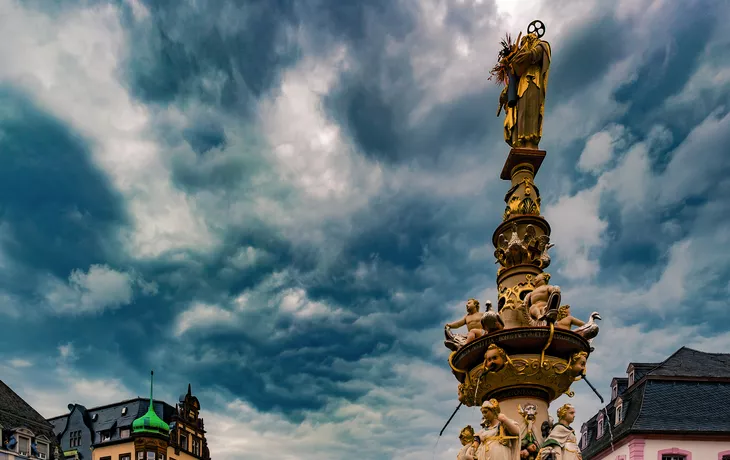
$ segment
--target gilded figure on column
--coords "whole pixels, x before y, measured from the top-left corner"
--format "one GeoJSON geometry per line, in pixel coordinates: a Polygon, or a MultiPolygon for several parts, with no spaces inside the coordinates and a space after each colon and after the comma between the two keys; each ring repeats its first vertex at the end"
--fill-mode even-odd
{"type": "Polygon", "coordinates": [[[490,78],[496,78],[497,83],[505,85],[499,100],[498,116],[505,109],[504,132],[505,141],[513,148],[537,149],[542,135],[544,108],[551,58],[551,49],[548,42],[541,40],[545,30],[543,23],[539,21],[533,21],[528,28],[528,32],[524,37],[520,35],[514,44],[509,35],[501,42],[502,48],[499,53],[497,65],[492,69],[490,78]]]}

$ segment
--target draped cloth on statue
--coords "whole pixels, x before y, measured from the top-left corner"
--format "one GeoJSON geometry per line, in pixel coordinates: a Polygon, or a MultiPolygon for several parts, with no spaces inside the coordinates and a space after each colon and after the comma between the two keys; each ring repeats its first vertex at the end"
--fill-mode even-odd
{"type": "Polygon", "coordinates": [[[539,459],[548,458],[547,454],[553,453],[555,460],[582,460],[582,455],[579,448],[574,430],[570,427],[558,423],[553,427],[540,452],[539,459]]]}
{"type": "Polygon", "coordinates": [[[541,139],[544,114],[544,105],[547,88],[551,56],[550,44],[531,36],[523,38],[525,43],[510,61],[512,67],[519,77],[517,88],[517,103],[515,107],[507,109],[504,123],[505,139],[511,147],[523,147],[529,144],[536,147],[541,139]]]}
{"type": "Polygon", "coordinates": [[[542,439],[535,433],[533,421],[528,424],[526,423],[521,424],[520,429],[520,437],[521,445],[520,450],[525,449],[529,446],[534,444],[536,447],[535,453],[531,453],[527,460],[534,459],[537,454],[537,450],[542,443],[542,439]]]}
{"type": "Polygon", "coordinates": [[[510,436],[500,424],[483,429],[477,433],[482,443],[477,450],[477,460],[519,460],[519,436],[510,436]]]}
{"type": "Polygon", "coordinates": [[[457,455],[457,460],[476,460],[477,458],[474,449],[471,445],[467,445],[462,447],[462,448],[457,455]]]}

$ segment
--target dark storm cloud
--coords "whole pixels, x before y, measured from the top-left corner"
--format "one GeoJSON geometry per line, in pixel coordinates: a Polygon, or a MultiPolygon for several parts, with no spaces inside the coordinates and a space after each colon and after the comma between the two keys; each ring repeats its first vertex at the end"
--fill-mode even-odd
{"type": "Polygon", "coordinates": [[[246,2],[212,1],[197,6],[164,0],[149,0],[142,2],[152,14],[150,19],[136,23],[128,12],[128,21],[136,41],[131,48],[126,71],[133,93],[144,101],[158,103],[168,103],[178,98],[196,97],[207,103],[243,113],[249,109],[250,98],[257,98],[277,83],[279,72],[298,59],[298,47],[293,37],[288,34],[287,27],[296,25],[292,1],[250,1],[246,2]],[[205,87],[199,78],[207,76],[213,78],[221,77],[220,86],[213,90],[205,87]]]}
{"type": "MultiPolygon", "coordinates": [[[[618,88],[614,95],[617,101],[630,103],[630,109],[623,119],[624,124],[643,126],[648,129],[647,123],[656,123],[657,116],[646,116],[662,105],[667,98],[680,92],[697,69],[702,54],[714,33],[720,17],[708,8],[699,8],[696,1],[683,4],[678,4],[664,26],[670,33],[664,32],[668,38],[667,42],[653,44],[650,54],[644,59],[634,79],[618,88]]],[[[701,120],[693,120],[693,124],[689,125],[683,120],[667,119],[663,120],[675,134],[675,140],[678,144],[695,124],[701,120]]]]}
{"type": "MultiPolygon", "coordinates": [[[[374,387],[399,388],[393,363],[426,362],[446,366],[443,357],[413,336],[462,315],[464,310],[453,311],[454,303],[494,285],[495,267],[489,246],[493,228],[500,222],[505,181],[496,195],[443,197],[436,193],[385,190],[373,197],[366,207],[341,226],[351,229],[345,236],[322,223],[325,244],[341,244],[343,251],[324,264],[317,244],[293,245],[274,225],[247,214],[242,223],[214,229],[221,243],[208,253],[189,250],[142,261],[126,260],[130,269],[159,284],[157,295],[137,298],[131,305],[93,317],[56,318],[33,329],[41,337],[25,347],[40,354],[72,340],[80,358],[75,365],[84,375],[120,378],[128,388],[139,388],[151,366],[173,387],[191,380],[194,388],[215,387],[231,398],[241,398],[259,410],[280,412],[293,421],[303,421],[307,411],[320,411],[338,397],[354,402],[374,387]],[[230,321],[206,325],[205,319],[177,338],[174,334],[179,316],[199,302],[230,313],[230,321]],[[328,316],[303,317],[280,309],[281,293],[298,288],[311,300],[339,312],[328,316]],[[240,251],[251,247],[254,263],[235,263],[240,251]],[[250,296],[242,311],[236,311],[232,300],[243,293],[250,296]],[[470,258],[470,250],[487,244],[487,258],[470,258]],[[277,272],[286,274],[280,285],[266,285],[277,272]]],[[[368,158],[390,170],[403,165],[426,171],[485,152],[484,141],[493,138],[499,144],[487,147],[506,151],[494,113],[499,88],[493,86],[468,92],[432,107],[414,124],[408,118],[425,96],[411,69],[409,45],[391,54],[385,52],[389,39],[403,45],[416,28],[416,14],[406,8],[407,2],[199,1],[200,10],[176,1],[145,1],[151,16],[138,22],[127,8],[126,22],[131,42],[120,72],[134,96],[154,109],[172,105],[186,114],[183,127],[157,118],[152,122],[177,188],[189,194],[220,193],[242,201],[262,196],[282,202],[296,202],[296,190],[254,180],[274,174],[260,137],[232,132],[229,126],[244,123],[258,101],[276,90],[281,74],[303,56],[297,32],[315,44],[309,52],[324,56],[344,41],[353,62],[324,101],[327,114],[368,158]]],[[[27,107],[27,101],[6,95],[0,101],[25,115],[1,124],[0,153],[11,152],[10,167],[1,170],[0,201],[14,239],[10,250],[15,262],[65,278],[72,269],[126,258],[111,250],[113,232],[126,223],[123,205],[88,161],[88,146],[61,124],[27,107]],[[76,208],[84,219],[69,222],[59,210],[76,208]]],[[[691,221],[704,203],[686,201],[652,218],[623,222],[617,203],[604,203],[600,214],[609,221],[610,249],[600,254],[601,280],[607,285],[629,279],[658,277],[672,240],[689,232],[687,224],[676,235],[658,238],[644,229],[675,219],[691,221]]],[[[584,91],[633,49],[624,32],[628,26],[609,15],[575,29],[555,53],[549,99],[559,101],[584,91]]],[[[692,72],[679,66],[695,67],[705,31],[691,32],[714,23],[701,17],[683,29],[670,53],[653,55],[639,73],[643,77],[617,91],[616,98],[634,103],[625,123],[642,127],[646,123],[644,111],[657,109],[652,100],[680,90],[692,72]],[[672,82],[649,82],[677,72],[672,82]],[[660,75],[646,73],[660,65],[660,75]]],[[[547,161],[538,178],[546,207],[585,146],[581,138],[547,161]]],[[[450,8],[444,20],[449,31],[474,34],[474,12],[469,5],[450,8]]],[[[5,335],[0,346],[29,342],[20,328],[5,335]]],[[[582,190],[596,178],[583,174],[570,191],[582,190]]],[[[198,213],[221,211],[201,206],[198,213]]]]}
{"type": "Polygon", "coordinates": [[[552,100],[572,99],[576,95],[581,93],[587,85],[591,85],[603,77],[613,64],[625,56],[631,50],[625,26],[612,16],[605,15],[593,19],[582,24],[571,33],[553,57],[549,82],[549,95],[552,100]]]}
{"type": "MultiPolygon", "coordinates": [[[[72,269],[115,259],[114,233],[128,221],[121,197],[113,190],[106,176],[91,163],[89,144],[64,124],[37,107],[24,95],[8,87],[1,87],[0,92],[0,105],[5,108],[0,124],[0,156],[4,165],[0,170],[0,205],[2,219],[7,226],[9,237],[3,244],[3,251],[18,264],[65,278],[72,269]]],[[[21,280],[14,280],[9,287],[21,280]]]]}

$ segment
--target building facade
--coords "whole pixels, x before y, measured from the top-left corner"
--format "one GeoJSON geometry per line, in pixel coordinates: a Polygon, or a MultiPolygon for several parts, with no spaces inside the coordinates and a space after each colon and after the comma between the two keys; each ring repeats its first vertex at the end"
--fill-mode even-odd
{"type": "Polygon", "coordinates": [[[200,405],[189,384],[187,393],[180,397],[178,403],[174,406],[152,398],[137,398],[88,409],[78,404],[70,404],[68,414],[49,419],[58,438],[65,459],[86,460],[210,460],[210,454],[205,436],[204,421],[199,415],[200,405]]]}
{"type": "Polygon", "coordinates": [[[730,460],[730,360],[730,354],[706,353],[683,347],[661,363],[629,363],[626,377],[613,378],[611,402],[582,426],[580,443],[584,460],[730,460]]]}
{"type": "Polygon", "coordinates": [[[57,441],[51,424],[47,421],[8,386],[0,380],[0,460],[31,459],[56,459],[59,451],[57,441]]]}

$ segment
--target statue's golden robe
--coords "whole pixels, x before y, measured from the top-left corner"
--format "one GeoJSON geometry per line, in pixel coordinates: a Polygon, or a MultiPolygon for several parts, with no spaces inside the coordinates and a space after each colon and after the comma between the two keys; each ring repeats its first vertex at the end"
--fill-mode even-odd
{"type": "Polygon", "coordinates": [[[517,94],[517,104],[513,107],[507,106],[504,124],[504,134],[505,140],[511,147],[522,147],[537,148],[542,135],[545,97],[547,88],[551,56],[551,51],[549,43],[540,40],[535,36],[530,35],[524,38],[520,50],[510,58],[510,66],[518,77],[517,94]]]}

